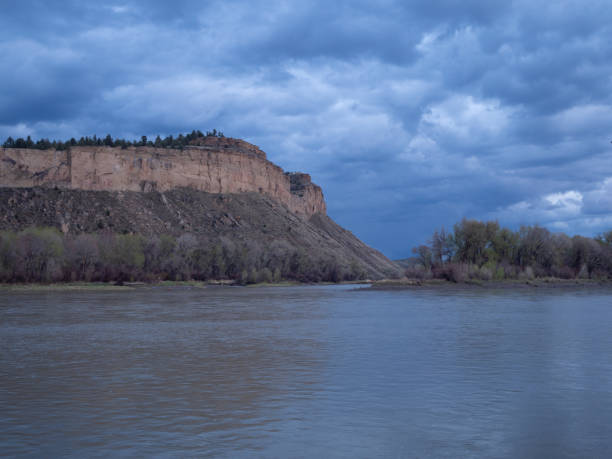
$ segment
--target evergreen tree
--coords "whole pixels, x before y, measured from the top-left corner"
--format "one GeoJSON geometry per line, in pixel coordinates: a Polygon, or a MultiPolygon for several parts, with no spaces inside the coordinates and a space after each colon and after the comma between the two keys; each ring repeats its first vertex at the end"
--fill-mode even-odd
{"type": "Polygon", "coordinates": [[[64,141],[58,140],[50,140],[47,138],[42,138],[35,141],[29,136],[25,139],[8,137],[2,145],[5,148],[34,148],[44,150],[53,148],[58,150],[67,149],[73,146],[97,146],[120,147],[124,149],[130,146],[148,146],[160,148],[175,148],[180,149],[199,139],[206,137],[224,137],[222,132],[215,129],[208,131],[204,134],[199,130],[193,130],[187,134],[180,134],[176,137],[169,135],[163,138],[157,135],[154,141],[148,140],[147,136],[141,136],[140,140],[131,141],[123,139],[113,139],[111,135],[107,134],[105,138],[98,138],[96,134],[92,136],[82,136],[77,140],[73,137],[69,140],[64,141]]]}

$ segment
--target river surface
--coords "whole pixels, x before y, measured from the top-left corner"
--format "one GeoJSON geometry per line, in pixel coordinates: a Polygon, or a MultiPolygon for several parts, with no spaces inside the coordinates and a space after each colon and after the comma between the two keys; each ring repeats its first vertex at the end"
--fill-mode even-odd
{"type": "Polygon", "coordinates": [[[277,288],[146,288],[130,291],[0,292],[0,455],[42,457],[350,457],[498,457],[515,458],[612,457],[612,291],[527,290],[440,290],[356,291],[351,285],[277,288]]]}

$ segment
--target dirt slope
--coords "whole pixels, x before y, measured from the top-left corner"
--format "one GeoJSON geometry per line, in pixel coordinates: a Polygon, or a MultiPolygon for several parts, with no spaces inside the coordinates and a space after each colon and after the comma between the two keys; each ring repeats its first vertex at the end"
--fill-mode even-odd
{"type": "Polygon", "coordinates": [[[267,247],[273,244],[302,249],[315,257],[320,254],[331,255],[347,266],[354,260],[365,269],[369,277],[376,278],[394,276],[399,272],[398,266],[377,251],[367,246],[348,231],[342,228],[325,215],[318,212],[307,219],[292,212],[284,205],[264,194],[255,193],[215,194],[187,188],[178,188],[162,192],[112,191],[95,191],[36,187],[32,188],[0,188],[0,229],[20,230],[32,226],[51,226],[72,234],[108,231],[149,235],[167,233],[175,236],[190,233],[213,242],[220,240],[259,245],[267,247]]]}

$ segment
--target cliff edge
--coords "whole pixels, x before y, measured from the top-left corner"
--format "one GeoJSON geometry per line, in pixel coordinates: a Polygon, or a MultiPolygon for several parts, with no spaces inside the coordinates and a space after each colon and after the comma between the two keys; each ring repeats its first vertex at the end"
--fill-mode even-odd
{"type": "Polygon", "coordinates": [[[308,174],[284,172],[280,167],[267,160],[265,153],[256,146],[238,139],[213,137],[203,137],[180,150],[145,146],[135,147],[76,146],[66,150],[48,150],[5,148],[0,149],[0,186],[5,187],[53,187],[80,190],[107,191],[165,191],[185,187],[210,193],[232,193],[255,192],[267,195],[286,206],[297,215],[307,218],[317,213],[326,214],[325,201],[320,187],[312,183],[308,174]]]}

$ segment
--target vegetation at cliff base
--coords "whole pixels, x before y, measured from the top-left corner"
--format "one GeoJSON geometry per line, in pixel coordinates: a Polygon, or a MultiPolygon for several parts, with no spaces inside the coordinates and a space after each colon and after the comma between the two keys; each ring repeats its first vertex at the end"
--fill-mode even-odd
{"type": "Polygon", "coordinates": [[[194,130],[190,133],[184,135],[180,134],[175,137],[171,135],[161,138],[159,135],[153,140],[148,139],[147,136],[141,136],[140,140],[129,140],[117,138],[113,138],[110,134],[103,138],[93,135],[92,137],[86,136],[79,139],[72,138],[66,141],[50,140],[46,138],[35,141],[29,136],[25,139],[8,137],[2,146],[5,148],[16,148],[45,150],[49,149],[64,150],[74,146],[98,146],[119,147],[123,148],[149,146],[149,147],[164,148],[181,149],[190,144],[195,140],[207,137],[216,137],[223,138],[224,134],[220,131],[214,129],[203,134],[200,130],[194,130]]]}
{"type": "Polygon", "coordinates": [[[362,279],[366,273],[356,261],[345,266],[333,257],[315,258],[303,250],[293,248],[281,242],[264,247],[250,243],[237,244],[227,240],[212,243],[191,234],[185,234],[177,238],[167,235],[148,237],[132,234],[116,234],[109,232],[91,234],[65,235],[53,228],[39,227],[16,232],[10,231],[0,232],[0,282],[113,282],[136,281],[152,282],[168,280],[175,281],[225,279],[241,284],[268,283],[286,280],[305,282],[335,282],[362,279]]]}
{"type": "Polygon", "coordinates": [[[434,232],[427,245],[418,246],[413,249],[415,256],[406,270],[406,277],[421,279],[444,279],[456,282],[463,282],[471,280],[484,280],[527,279],[549,277],[564,279],[612,279],[612,230],[593,238],[578,236],[570,237],[562,233],[552,233],[545,228],[538,226],[523,226],[517,231],[501,228],[497,221],[482,222],[477,220],[463,219],[460,223],[455,224],[452,232],[448,232],[443,229],[434,232]]]}

